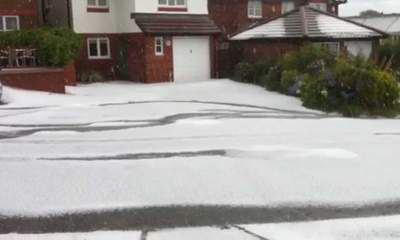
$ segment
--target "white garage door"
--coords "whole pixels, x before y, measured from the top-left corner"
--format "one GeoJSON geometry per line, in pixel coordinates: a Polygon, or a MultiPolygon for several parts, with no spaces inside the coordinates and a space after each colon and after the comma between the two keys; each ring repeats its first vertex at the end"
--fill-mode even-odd
{"type": "Polygon", "coordinates": [[[193,37],[173,37],[173,51],[174,73],[174,82],[185,82],[206,80],[210,78],[210,46],[209,37],[199,36],[193,37]]]}

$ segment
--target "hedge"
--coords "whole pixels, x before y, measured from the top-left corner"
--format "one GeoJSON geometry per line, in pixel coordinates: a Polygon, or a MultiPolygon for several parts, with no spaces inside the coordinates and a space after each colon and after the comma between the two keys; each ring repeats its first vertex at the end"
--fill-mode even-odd
{"type": "Polygon", "coordinates": [[[25,30],[5,32],[0,32],[0,48],[4,49],[9,48],[34,48],[38,50],[38,57],[41,64],[52,67],[63,67],[67,65],[78,56],[82,45],[82,40],[80,36],[69,29],[63,28],[39,28],[41,29],[29,30],[25,30]]]}

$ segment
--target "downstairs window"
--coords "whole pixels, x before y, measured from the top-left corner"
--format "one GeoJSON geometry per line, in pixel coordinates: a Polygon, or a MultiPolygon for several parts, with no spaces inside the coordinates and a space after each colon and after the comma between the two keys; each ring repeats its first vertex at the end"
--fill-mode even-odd
{"type": "Polygon", "coordinates": [[[91,59],[108,59],[111,57],[110,50],[110,42],[108,38],[90,38],[87,40],[88,48],[88,58],[91,59]]]}

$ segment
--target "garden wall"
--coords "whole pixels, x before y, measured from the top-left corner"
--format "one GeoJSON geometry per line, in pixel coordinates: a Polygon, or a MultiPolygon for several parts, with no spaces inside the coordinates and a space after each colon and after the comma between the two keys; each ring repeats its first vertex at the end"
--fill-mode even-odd
{"type": "Polygon", "coordinates": [[[56,93],[65,93],[66,80],[65,75],[65,70],[61,68],[54,69],[52,68],[27,68],[23,69],[8,69],[0,71],[0,79],[1,83],[7,86],[29,90],[44,91],[56,93]]]}

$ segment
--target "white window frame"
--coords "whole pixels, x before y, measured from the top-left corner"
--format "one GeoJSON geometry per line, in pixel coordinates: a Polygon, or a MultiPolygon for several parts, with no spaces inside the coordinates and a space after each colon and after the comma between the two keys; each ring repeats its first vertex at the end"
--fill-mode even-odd
{"type": "Polygon", "coordinates": [[[282,3],[282,14],[284,14],[293,10],[296,8],[295,3],[295,1],[291,0],[283,0],[282,3]]]}
{"type": "Polygon", "coordinates": [[[174,1],[174,4],[171,5],[170,2],[171,0],[166,0],[166,3],[164,4],[160,3],[160,0],[156,0],[158,1],[158,5],[159,7],[168,8],[187,8],[187,0],[183,0],[184,2],[183,6],[182,4],[178,4],[178,0],[173,0],[171,1],[174,1]]]}
{"type": "Polygon", "coordinates": [[[251,18],[262,18],[263,7],[262,4],[262,0],[248,0],[248,17],[251,18]],[[257,10],[259,10],[260,11],[258,15],[257,13],[257,10]],[[256,7],[260,7],[260,9],[256,9],[258,8],[256,7]]]}
{"type": "Polygon", "coordinates": [[[340,54],[340,42],[317,42],[319,43],[315,43],[315,45],[323,47],[327,47],[330,51],[337,56],[341,55],[340,54]],[[329,46],[335,46],[335,49],[332,47],[329,46]],[[334,52],[331,51],[332,50],[334,49],[334,52]]]}
{"type": "Polygon", "coordinates": [[[97,37],[99,38],[94,37],[92,38],[88,38],[87,41],[87,45],[88,59],[110,59],[111,57],[110,39],[106,37],[97,37]],[[106,40],[107,42],[108,55],[106,56],[101,56],[101,52],[100,43],[102,40],[106,40]],[[97,45],[97,51],[98,55],[96,56],[91,56],[90,53],[90,42],[92,41],[96,41],[97,45]]]}
{"type": "Polygon", "coordinates": [[[0,30],[1,31],[13,31],[20,30],[20,21],[19,16],[15,15],[3,15],[5,16],[0,16],[1,19],[2,17],[2,30],[0,30]],[[7,26],[6,21],[7,18],[15,18],[17,21],[17,29],[7,29],[6,26],[7,26]]]}
{"type": "Polygon", "coordinates": [[[95,8],[104,9],[108,9],[109,7],[109,0],[106,0],[106,4],[105,6],[101,5],[99,5],[99,0],[95,0],[96,4],[95,2],[95,5],[90,5],[88,0],[86,0],[87,2],[87,7],[90,8],[95,8]]]}
{"type": "Polygon", "coordinates": [[[154,43],[155,49],[154,49],[156,57],[157,56],[163,56],[164,54],[164,37],[158,36],[160,37],[155,37],[155,41],[154,43]],[[159,47],[161,47],[161,51],[157,51],[158,46],[159,47]],[[160,42],[160,44],[157,43],[160,42]]]}

